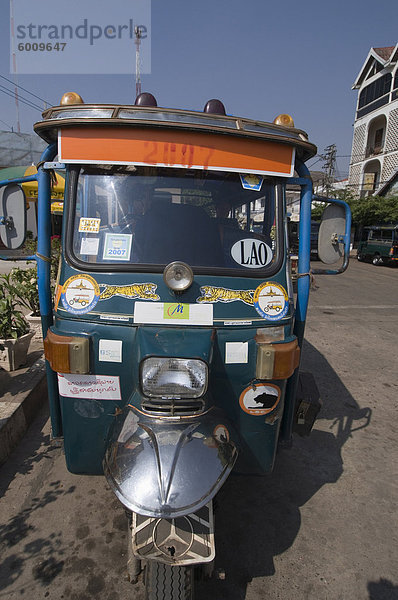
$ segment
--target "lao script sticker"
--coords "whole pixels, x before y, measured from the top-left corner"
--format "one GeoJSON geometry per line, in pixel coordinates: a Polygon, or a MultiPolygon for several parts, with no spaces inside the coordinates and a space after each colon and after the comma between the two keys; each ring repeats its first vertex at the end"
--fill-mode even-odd
{"type": "Polygon", "coordinates": [[[100,225],[101,219],[97,218],[80,217],[79,226],[78,231],[81,232],[94,233],[98,233],[100,229],[100,225]]]}
{"type": "Polygon", "coordinates": [[[282,285],[272,282],[261,283],[255,291],[253,298],[254,302],[254,306],[261,317],[267,320],[274,321],[279,320],[287,314],[289,308],[289,304],[287,292],[282,285]]]}
{"type": "Polygon", "coordinates": [[[100,293],[99,285],[97,283],[90,275],[76,275],[69,278],[62,287],[61,296],[61,300],[64,307],[67,311],[73,314],[83,314],[89,312],[94,308],[98,301],[100,293]]]}

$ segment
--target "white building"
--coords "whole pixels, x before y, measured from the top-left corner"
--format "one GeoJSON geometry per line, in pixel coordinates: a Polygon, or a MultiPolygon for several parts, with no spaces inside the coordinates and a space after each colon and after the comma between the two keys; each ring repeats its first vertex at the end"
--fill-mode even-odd
{"type": "Polygon", "coordinates": [[[376,194],[394,174],[398,168],[398,45],[393,47],[371,48],[367,57],[352,88],[358,90],[358,96],[355,120],[349,179],[350,189],[356,194],[363,196],[376,194]]]}

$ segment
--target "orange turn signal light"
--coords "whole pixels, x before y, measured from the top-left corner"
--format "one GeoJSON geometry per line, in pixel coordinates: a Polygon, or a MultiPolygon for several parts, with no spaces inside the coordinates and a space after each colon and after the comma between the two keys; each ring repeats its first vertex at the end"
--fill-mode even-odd
{"type": "Polygon", "coordinates": [[[49,363],[52,370],[61,373],[72,373],[85,374],[89,373],[89,338],[85,337],[67,336],[56,334],[49,329],[44,340],[44,347],[45,357],[49,363]]]}
{"type": "Polygon", "coordinates": [[[286,379],[290,377],[298,366],[300,358],[300,349],[298,345],[297,339],[290,342],[274,344],[258,344],[257,351],[256,378],[270,380],[277,380],[286,379]]]}

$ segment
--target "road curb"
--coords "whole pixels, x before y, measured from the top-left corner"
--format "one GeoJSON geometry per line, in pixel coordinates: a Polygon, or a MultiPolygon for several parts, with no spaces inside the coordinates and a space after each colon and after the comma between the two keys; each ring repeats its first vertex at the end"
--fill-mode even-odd
{"type": "Polygon", "coordinates": [[[27,429],[37,413],[37,411],[47,397],[47,385],[45,375],[46,374],[44,357],[42,356],[32,364],[30,368],[16,380],[12,382],[10,388],[0,399],[0,465],[4,463],[23,437],[27,429]]]}

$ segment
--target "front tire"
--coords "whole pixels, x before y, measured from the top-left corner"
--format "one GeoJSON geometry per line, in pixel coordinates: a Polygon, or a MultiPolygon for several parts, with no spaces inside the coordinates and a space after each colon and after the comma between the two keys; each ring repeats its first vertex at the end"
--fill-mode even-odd
{"type": "Polygon", "coordinates": [[[193,567],[187,566],[173,566],[162,563],[156,561],[148,560],[145,569],[145,578],[146,600],[193,600],[194,571],[193,567]]]}

